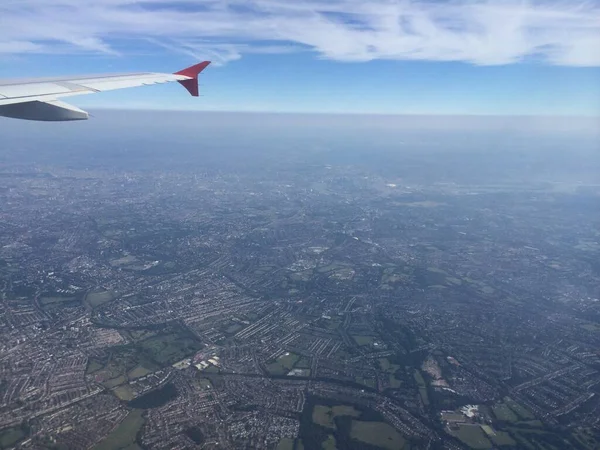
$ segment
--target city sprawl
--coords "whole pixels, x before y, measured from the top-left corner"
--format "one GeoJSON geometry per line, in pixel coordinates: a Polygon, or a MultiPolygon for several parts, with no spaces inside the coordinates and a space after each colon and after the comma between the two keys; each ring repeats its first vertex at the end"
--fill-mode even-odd
{"type": "Polygon", "coordinates": [[[4,162],[0,176],[0,448],[41,449],[233,448],[256,449],[493,449],[596,449],[600,447],[600,190],[597,183],[557,182],[552,175],[529,177],[523,168],[494,177],[494,163],[480,174],[470,154],[426,156],[415,152],[375,164],[312,153],[262,156],[259,162],[216,167],[155,164],[142,170],[74,164],[4,162]]]}

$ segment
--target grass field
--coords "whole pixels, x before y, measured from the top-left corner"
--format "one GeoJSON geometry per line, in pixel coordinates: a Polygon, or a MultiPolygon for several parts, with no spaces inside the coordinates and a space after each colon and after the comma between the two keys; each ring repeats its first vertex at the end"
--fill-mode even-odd
{"type": "Polygon", "coordinates": [[[15,427],[15,428],[6,429],[0,432],[0,449],[6,449],[12,447],[26,436],[20,428],[15,427]]]}
{"type": "Polygon", "coordinates": [[[96,450],[120,450],[124,449],[131,450],[139,448],[136,443],[136,437],[138,432],[144,424],[143,411],[139,410],[133,410],[110,435],[93,448],[96,450]]]}
{"type": "Polygon", "coordinates": [[[422,375],[419,370],[415,369],[414,374],[414,378],[418,385],[419,389],[419,393],[422,401],[425,406],[429,406],[429,399],[427,391],[426,383],[422,375]]]}
{"type": "Polygon", "coordinates": [[[325,450],[335,450],[337,449],[335,436],[331,435],[328,435],[327,439],[322,443],[322,449],[325,450]]]}
{"type": "Polygon", "coordinates": [[[587,324],[583,324],[582,327],[583,328],[588,331],[593,332],[600,332],[600,324],[594,323],[585,323],[587,324]]]}
{"type": "Polygon", "coordinates": [[[390,374],[389,377],[389,381],[391,388],[396,389],[402,386],[402,381],[399,380],[392,374],[390,374]]]}
{"type": "Polygon", "coordinates": [[[342,416],[359,417],[361,413],[351,406],[341,405],[332,407],[328,407],[323,405],[316,405],[313,410],[312,418],[314,423],[328,428],[335,429],[335,417],[342,416]]]}
{"type": "Polygon", "coordinates": [[[492,442],[497,446],[514,446],[516,445],[516,441],[506,432],[502,431],[496,431],[496,435],[492,437],[491,438],[492,442]]]}
{"type": "Polygon", "coordinates": [[[389,381],[391,388],[398,388],[402,385],[402,381],[398,380],[394,375],[401,366],[396,364],[392,364],[387,358],[383,358],[378,360],[379,366],[381,370],[389,374],[389,381]]]}
{"type": "Polygon", "coordinates": [[[91,359],[88,364],[87,373],[91,373],[96,382],[100,383],[107,388],[112,390],[113,394],[122,400],[131,400],[133,397],[133,392],[127,383],[131,380],[157,370],[159,366],[137,351],[139,350],[129,347],[122,347],[113,351],[107,361],[102,361],[91,359]]]}
{"type": "Polygon", "coordinates": [[[276,450],[294,450],[294,439],[286,438],[280,440],[276,448],[276,450]]]}
{"type": "Polygon", "coordinates": [[[400,370],[401,366],[396,364],[392,364],[389,360],[388,358],[382,358],[378,360],[379,365],[381,370],[388,373],[395,373],[399,368],[400,370]]]}
{"type": "Polygon", "coordinates": [[[540,428],[544,428],[544,424],[539,420],[529,420],[525,421],[520,421],[519,420],[518,425],[524,425],[529,427],[540,428]]]}
{"type": "Polygon", "coordinates": [[[213,365],[209,365],[209,366],[205,368],[205,369],[201,371],[208,374],[214,373],[212,374],[215,374],[220,372],[220,369],[217,367],[213,365]]]}
{"type": "Polygon", "coordinates": [[[210,380],[206,378],[200,378],[196,380],[201,389],[206,390],[212,389],[212,384],[210,380]]]}
{"type": "Polygon", "coordinates": [[[121,375],[114,378],[107,380],[102,383],[105,387],[110,389],[111,388],[118,386],[126,382],[127,381],[125,376],[121,375]]]}
{"type": "Polygon", "coordinates": [[[196,352],[202,348],[202,344],[189,333],[176,331],[176,332],[156,335],[137,343],[137,346],[149,357],[161,365],[170,365],[196,352]]]}
{"type": "Polygon", "coordinates": [[[139,366],[137,366],[128,373],[128,378],[131,379],[135,379],[140,378],[153,372],[140,364],[139,366]]]}
{"type": "Polygon", "coordinates": [[[304,357],[299,358],[301,359],[296,363],[295,368],[311,369],[311,362],[310,358],[302,356],[304,357]]]}
{"type": "Polygon", "coordinates": [[[85,296],[84,300],[84,304],[92,308],[95,308],[111,301],[114,299],[113,293],[109,291],[98,291],[96,292],[90,292],[85,296]]]}
{"type": "Polygon", "coordinates": [[[140,330],[129,330],[125,332],[129,337],[132,341],[140,341],[157,335],[158,333],[157,331],[151,330],[142,329],[140,330]]]}
{"type": "Polygon", "coordinates": [[[244,326],[240,324],[236,323],[230,325],[225,329],[225,333],[233,335],[234,334],[235,334],[244,328],[244,326]]]}
{"type": "Polygon", "coordinates": [[[352,337],[356,343],[357,345],[362,346],[372,345],[374,341],[375,340],[373,336],[359,335],[353,335],[352,337]]]}
{"type": "Polygon", "coordinates": [[[98,371],[104,367],[101,363],[93,359],[90,359],[87,366],[86,371],[87,374],[93,373],[98,371]]]}
{"type": "Polygon", "coordinates": [[[406,441],[393,427],[383,422],[369,422],[354,420],[353,419],[351,429],[351,438],[362,442],[368,444],[391,450],[399,450],[404,448],[406,441]]]}
{"type": "Polygon", "coordinates": [[[401,281],[405,281],[406,277],[403,273],[397,273],[395,268],[388,268],[386,269],[385,269],[381,279],[381,284],[393,284],[401,281]]]}
{"type": "Polygon", "coordinates": [[[288,373],[295,365],[300,359],[300,355],[293,353],[286,353],[275,361],[267,365],[266,368],[269,373],[275,375],[283,375],[288,373]]]}
{"type": "Polygon", "coordinates": [[[517,403],[509,397],[504,397],[504,401],[508,407],[516,413],[521,419],[526,420],[530,420],[535,419],[535,416],[528,410],[524,407],[517,403]]]}
{"type": "Polygon", "coordinates": [[[375,388],[376,386],[376,381],[374,378],[370,378],[358,376],[354,378],[356,383],[364,385],[371,388],[375,388]]]}
{"type": "Polygon", "coordinates": [[[518,418],[516,414],[504,403],[500,403],[493,406],[492,410],[497,419],[501,421],[512,422],[517,422],[518,418]]]}
{"type": "Polygon", "coordinates": [[[580,444],[584,446],[587,450],[598,449],[600,448],[600,440],[597,439],[597,436],[594,436],[594,430],[582,428],[577,430],[574,434],[574,436],[580,444]]]}
{"type": "Polygon", "coordinates": [[[479,425],[464,424],[459,426],[458,430],[452,430],[450,434],[456,437],[472,449],[491,449],[493,446],[479,425]]]}
{"type": "Polygon", "coordinates": [[[417,383],[419,387],[426,386],[425,380],[419,370],[415,369],[414,372],[414,378],[417,383]]]}
{"type": "Polygon", "coordinates": [[[134,397],[132,389],[127,385],[120,385],[113,389],[114,394],[121,400],[126,401],[132,400],[134,397]]]}
{"type": "Polygon", "coordinates": [[[41,297],[40,299],[40,303],[42,306],[59,305],[63,303],[68,303],[72,302],[76,300],[76,297],[72,296],[66,297],[62,297],[59,296],[55,297],[41,297]]]}
{"type": "MultiPolygon", "coordinates": [[[[549,436],[552,440],[556,441],[559,435],[554,434],[548,431],[541,429],[525,429],[516,427],[509,427],[508,429],[512,436],[517,442],[521,448],[536,450],[540,449],[545,450],[552,450],[557,448],[546,442],[549,436]]],[[[597,450],[597,448],[593,449],[597,450]]]]}
{"type": "Polygon", "coordinates": [[[339,318],[335,317],[331,319],[326,321],[325,325],[327,329],[334,330],[338,329],[342,324],[342,320],[339,318]]]}

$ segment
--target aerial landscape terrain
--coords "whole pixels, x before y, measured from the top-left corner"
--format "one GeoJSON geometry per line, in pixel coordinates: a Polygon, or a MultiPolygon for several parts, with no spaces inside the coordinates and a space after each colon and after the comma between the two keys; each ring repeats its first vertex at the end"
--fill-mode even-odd
{"type": "Polygon", "coordinates": [[[246,114],[168,113],[117,112],[101,112],[89,124],[38,125],[3,120],[0,160],[0,449],[326,449],[462,449],[591,450],[600,448],[600,157],[597,137],[572,129],[517,129],[520,119],[509,124],[449,126],[440,117],[431,127],[414,118],[293,118],[246,114]]]}

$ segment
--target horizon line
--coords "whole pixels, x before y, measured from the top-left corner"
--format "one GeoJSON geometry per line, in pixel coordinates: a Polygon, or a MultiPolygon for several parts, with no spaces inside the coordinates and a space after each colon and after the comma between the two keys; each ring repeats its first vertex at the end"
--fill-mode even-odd
{"type": "Polygon", "coordinates": [[[515,114],[500,114],[483,113],[479,114],[471,113],[414,113],[406,112],[402,113],[372,112],[359,112],[355,111],[345,112],[301,111],[290,111],[238,110],[210,110],[178,108],[153,108],[131,107],[100,107],[86,108],[90,111],[127,111],[150,112],[181,112],[194,113],[263,114],[294,115],[316,115],[339,116],[382,116],[393,117],[397,116],[424,117],[435,117],[490,118],[546,118],[591,119],[600,120],[600,112],[596,115],[548,114],[529,114],[525,113],[515,114]]]}

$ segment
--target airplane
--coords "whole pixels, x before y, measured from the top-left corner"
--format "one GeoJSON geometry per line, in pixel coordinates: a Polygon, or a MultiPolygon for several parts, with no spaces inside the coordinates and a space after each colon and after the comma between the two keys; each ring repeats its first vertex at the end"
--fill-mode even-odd
{"type": "Polygon", "coordinates": [[[59,98],[85,94],[89,94],[111,90],[177,81],[193,96],[199,96],[198,76],[211,62],[205,61],[171,74],[163,73],[141,73],[44,78],[20,80],[0,80],[0,116],[21,119],[40,121],[64,121],[85,120],[89,119],[89,114],[75,106],[58,100],[59,98]]]}

